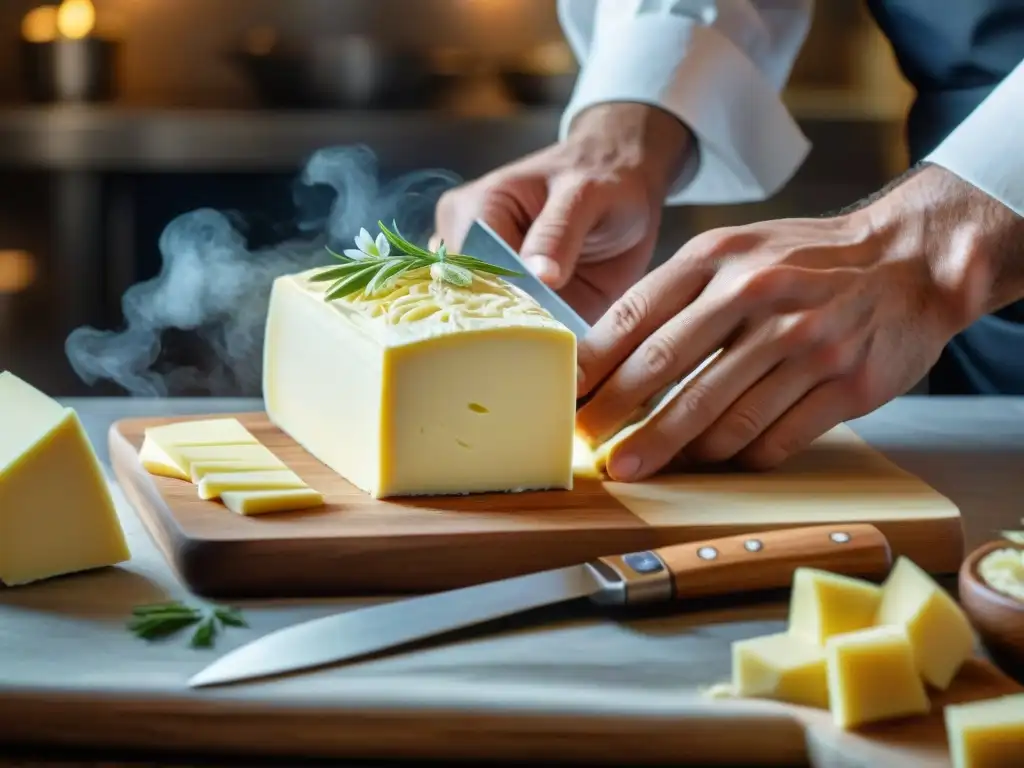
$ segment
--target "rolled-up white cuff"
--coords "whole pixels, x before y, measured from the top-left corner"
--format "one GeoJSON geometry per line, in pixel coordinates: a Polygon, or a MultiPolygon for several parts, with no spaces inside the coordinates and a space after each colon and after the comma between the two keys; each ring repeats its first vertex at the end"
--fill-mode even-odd
{"type": "Polygon", "coordinates": [[[644,103],[664,109],[685,123],[697,139],[697,152],[674,183],[665,202],[670,205],[750,202],[767,198],[788,182],[807,156],[811,146],[776,91],[746,55],[719,31],[687,17],[650,15],[633,18],[595,40],[561,121],[560,134],[564,139],[574,118],[589,106],[610,102],[644,103]]]}

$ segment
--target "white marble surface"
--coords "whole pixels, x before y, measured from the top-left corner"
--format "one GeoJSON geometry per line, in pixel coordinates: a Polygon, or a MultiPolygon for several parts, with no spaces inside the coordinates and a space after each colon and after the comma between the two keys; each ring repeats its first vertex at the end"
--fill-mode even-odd
{"type": "MultiPolygon", "coordinates": [[[[547,610],[500,628],[402,655],[285,679],[230,688],[191,691],[185,681],[220,653],[279,627],[364,602],[348,601],[243,605],[252,628],[228,630],[213,650],[193,650],[184,636],[148,645],[122,629],[133,605],[144,602],[187,597],[115,486],[133,557],[124,567],[0,591],[0,697],[87,695],[98,707],[108,700],[162,701],[169,707],[212,702],[225,706],[257,703],[283,713],[292,708],[313,708],[327,716],[347,711],[428,709],[592,715],[679,720],[708,710],[696,689],[728,677],[730,640],[781,628],[784,606],[778,602],[716,603],[696,612],[675,610],[611,617],[584,604],[547,610]]],[[[990,538],[992,531],[1017,524],[1024,511],[1024,400],[906,398],[852,424],[867,439],[954,500],[964,513],[970,547],[990,538]]],[[[255,410],[256,401],[213,401],[73,400],[105,462],[107,429],[113,420],[126,416],[255,410]]],[[[728,703],[736,713],[759,705],[728,703]]],[[[11,730],[0,723],[0,737],[11,730]]]]}

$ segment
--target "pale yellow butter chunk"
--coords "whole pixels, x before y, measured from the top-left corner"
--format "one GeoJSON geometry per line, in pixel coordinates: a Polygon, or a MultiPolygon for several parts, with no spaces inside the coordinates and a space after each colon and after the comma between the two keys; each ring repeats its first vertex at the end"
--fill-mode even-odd
{"type": "Polygon", "coordinates": [[[520,289],[498,278],[476,275],[471,286],[460,288],[433,280],[426,268],[405,273],[380,295],[325,301],[326,283],[310,282],[311,272],[277,278],[272,289],[265,341],[263,394],[270,419],[324,464],[373,497],[454,494],[572,488],[576,385],[576,337],[520,289]]]}
{"type": "Polygon", "coordinates": [[[832,636],[826,641],[825,648],[830,707],[835,725],[847,729],[873,722],[922,714],[929,712],[930,704],[926,690],[915,665],[913,649],[904,628],[896,626],[882,626],[832,636]]]}
{"type": "Polygon", "coordinates": [[[1016,694],[986,700],[945,706],[944,717],[953,768],[1017,768],[1024,765],[1024,694],[1016,694]]]}
{"type": "Polygon", "coordinates": [[[770,699],[811,707],[828,708],[829,701],[825,653],[822,648],[790,633],[780,633],[733,642],[732,646],[733,688],[739,696],[770,699]]]}
{"type": "Polygon", "coordinates": [[[247,516],[308,509],[324,505],[324,499],[322,493],[310,488],[260,491],[234,491],[221,493],[221,500],[230,511],[247,516]]]}
{"type": "Polygon", "coordinates": [[[165,455],[169,464],[179,474],[169,475],[181,479],[192,480],[191,467],[197,463],[222,462],[240,462],[258,465],[265,469],[285,468],[284,464],[267,447],[258,444],[222,445],[178,446],[169,447],[165,455]]]}
{"type": "Polygon", "coordinates": [[[200,482],[198,492],[200,498],[206,500],[219,498],[223,492],[292,489],[309,487],[297,474],[289,470],[216,473],[207,474],[200,482]]]}
{"type": "Polygon", "coordinates": [[[873,626],[883,590],[880,586],[860,579],[811,568],[802,567],[795,570],[790,603],[788,632],[820,646],[832,635],[863,629],[873,626]]]}
{"type": "Polygon", "coordinates": [[[1008,547],[989,552],[979,563],[977,568],[980,578],[996,591],[1018,600],[1024,601],[1024,549],[1008,547]]]}
{"type": "Polygon", "coordinates": [[[216,450],[232,446],[264,449],[256,438],[237,419],[223,418],[174,423],[146,429],[144,442],[139,455],[140,461],[145,469],[152,474],[186,480],[190,480],[190,471],[187,460],[182,456],[182,450],[195,449],[213,450],[213,456],[218,454],[216,450]]]}
{"type": "Polygon", "coordinates": [[[7,371],[0,374],[0,582],[10,587],[53,577],[117,564],[130,559],[130,553],[103,470],[74,410],[65,407],[7,371]]]}
{"type": "Polygon", "coordinates": [[[909,638],[919,672],[926,682],[938,689],[946,690],[965,661],[974,654],[975,636],[968,617],[954,599],[922,569],[906,557],[900,557],[883,585],[883,592],[876,620],[877,625],[894,625],[904,627],[909,638]]]}
{"type": "Polygon", "coordinates": [[[189,467],[192,483],[197,484],[207,475],[213,473],[245,472],[287,469],[286,465],[270,453],[269,457],[260,458],[249,460],[221,460],[195,461],[191,462],[189,467]]]}

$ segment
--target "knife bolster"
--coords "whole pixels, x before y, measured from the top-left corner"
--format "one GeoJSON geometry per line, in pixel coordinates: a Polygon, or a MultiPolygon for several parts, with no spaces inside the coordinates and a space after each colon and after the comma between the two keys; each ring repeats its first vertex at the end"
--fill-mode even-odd
{"type": "Polygon", "coordinates": [[[641,551],[621,555],[602,557],[588,564],[601,583],[603,588],[590,599],[601,605],[617,605],[665,602],[672,599],[674,590],[673,575],[667,564],[652,551],[641,551]]]}

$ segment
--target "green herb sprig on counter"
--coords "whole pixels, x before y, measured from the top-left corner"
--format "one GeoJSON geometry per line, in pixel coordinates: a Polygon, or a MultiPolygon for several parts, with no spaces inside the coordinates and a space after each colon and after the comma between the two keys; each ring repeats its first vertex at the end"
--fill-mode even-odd
{"type": "Polygon", "coordinates": [[[311,278],[315,282],[333,281],[326,291],[326,300],[331,301],[344,298],[362,290],[370,297],[390,286],[397,278],[409,271],[429,267],[433,278],[458,287],[466,287],[472,283],[474,272],[507,277],[518,277],[523,273],[497,266],[468,255],[450,253],[442,239],[436,251],[416,246],[401,235],[395,222],[392,231],[379,221],[380,234],[374,239],[364,227],[355,239],[356,249],[347,249],[341,254],[327,248],[331,255],[343,263],[339,266],[326,267],[311,278]]]}
{"type": "Polygon", "coordinates": [[[218,632],[227,626],[244,627],[249,626],[238,609],[222,606],[214,606],[205,609],[186,605],[177,601],[139,606],[133,609],[132,616],[127,625],[129,630],[139,638],[147,640],[155,640],[172,635],[188,627],[195,626],[190,642],[191,646],[197,648],[211,647],[218,632]]]}

